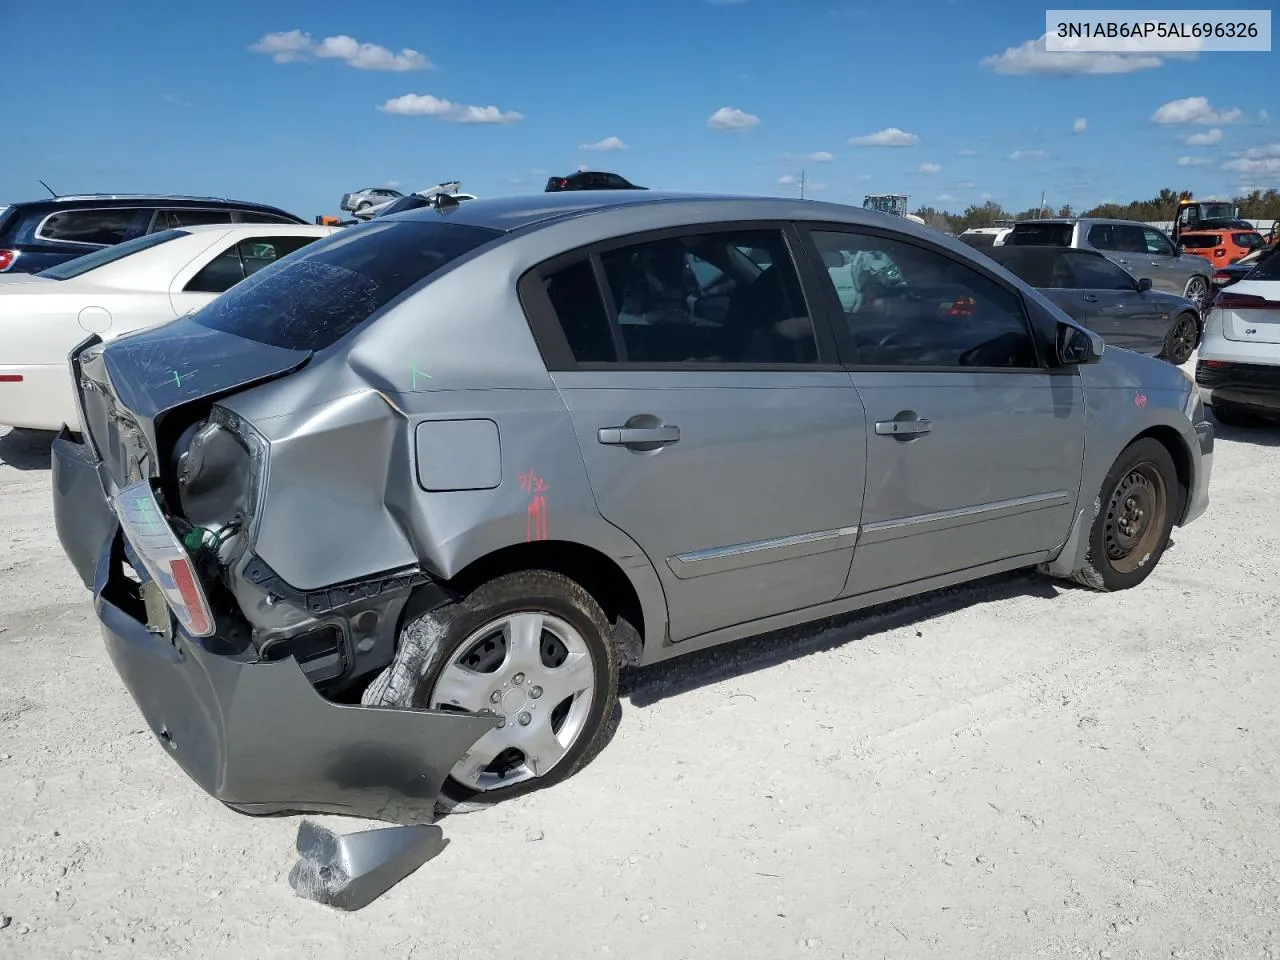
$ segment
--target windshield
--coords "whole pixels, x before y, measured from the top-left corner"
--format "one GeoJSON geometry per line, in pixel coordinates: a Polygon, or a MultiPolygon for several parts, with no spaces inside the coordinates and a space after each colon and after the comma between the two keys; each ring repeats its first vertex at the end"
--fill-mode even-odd
{"type": "Polygon", "coordinates": [[[1189,249],[1206,249],[1218,246],[1221,242],[1221,237],[1218,235],[1209,235],[1183,234],[1179,239],[1179,245],[1189,249]]]}
{"type": "Polygon", "coordinates": [[[192,316],[194,320],[204,326],[277,347],[311,351],[328,348],[404,292],[458,258],[502,235],[502,231],[435,220],[373,220],[368,224],[350,228],[307,246],[256,273],[192,316]]]}
{"type": "Polygon", "coordinates": [[[1004,245],[1026,245],[1070,247],[1073,233],[1073,223],[1021,223],[1015,225],[1004,241],[1004,245]]]}
{"type": "Polygon", "coordinates": [[[1236,208],[1233,204],[1227,203],[1201,203],[1200,210],[1202,219],[1215,219],[1219,218],[1228,219],[1233,219],[1238,216],[1236,208]]]}
{"type": "Polygon", "coordinates": [[[152,248],[180,237],[189,235],[189,231],[178,229],[171,229],[140,237],[95,251],[54,266],[38,273],[38,276],[58,280],[64,280],[74,278],[144,250],[152,248]]]}

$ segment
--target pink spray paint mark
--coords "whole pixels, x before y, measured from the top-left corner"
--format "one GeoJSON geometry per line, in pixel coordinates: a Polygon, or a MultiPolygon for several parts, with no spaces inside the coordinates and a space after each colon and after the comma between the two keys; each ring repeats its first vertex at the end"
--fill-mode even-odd
{"type": "Polygon", "coordinates": [[[526,519],[526,542],[548,540],[547,507],[546,499],[543,495],[548,488],[542,478],[531,469],[526,473],[518,475],[522,491],[533,495],[527,508],[526,519]]]}
{"type": "Polygon", "coordinates": [[[1135,406],[1141,408],[1146,406],[1148,398],[1145,394],[1138,393],[1134,399],[1135,406]]]}

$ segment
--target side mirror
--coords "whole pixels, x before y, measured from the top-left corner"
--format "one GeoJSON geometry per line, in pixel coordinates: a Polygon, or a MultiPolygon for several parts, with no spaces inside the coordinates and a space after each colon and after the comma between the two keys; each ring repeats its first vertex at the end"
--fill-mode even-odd
{"type": "Polygon", "coordinates": [[[1100,360],[1106,345],[1098,335],[1070,324],[1060,323],[1057,330],[1056,347],[1058,366],[1072,366],[1082,364],[1096,363],[1100,360]]]}
{"type": "Polygon", "coordinates": [[[1137,291],[1140,293],[1145,292],[1153,288],[1152,279],[1145,277],[1137,279],[1137,291]]]}

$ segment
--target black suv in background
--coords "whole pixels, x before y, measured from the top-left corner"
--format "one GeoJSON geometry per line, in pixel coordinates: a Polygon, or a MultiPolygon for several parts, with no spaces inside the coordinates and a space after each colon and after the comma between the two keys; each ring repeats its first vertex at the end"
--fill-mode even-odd
{"type": "Polygon", "coordinates": [[[548,179],[544,192],[555,192],[577,190],[605,190],[632,189],[643,190],[648,188],[634,185],[620,175],[608,172],[586,171],[579,171],[564,177],[554,176],[548,179]]]}
{"type": "Polygon", "coordinates": [[[221,199],[155,195],[74,195],[0,206],[0,273],[35,273],[90,252],[134,238],[170,228],[215,223],[282,223],[301,224],[307,222],[278,208],[262,204],[221,199]]]}

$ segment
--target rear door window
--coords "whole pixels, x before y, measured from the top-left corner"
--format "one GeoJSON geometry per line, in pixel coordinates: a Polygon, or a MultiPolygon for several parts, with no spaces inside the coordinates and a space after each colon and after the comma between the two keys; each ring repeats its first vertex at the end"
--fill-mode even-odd
{"type": "Polygon", "coordinates": [[[37,231],[37,238],[46,240],[101,245],[119,244],[131,236],[134,223],[143,214],[149,216],[149,212],[131,208],[111,208],[107,209],[59,211],[46,218],[37,231]]]}
{"type": "Polygon", "coordinates": [[[1143,228],[1143,234],[1145,241],[1145,252],[1151,255],[1160,256],[1174,256],[1176,252],[1172,244],[1162,232],[1152,228],[1143,228]]]}
{"type": "Polygon", "coordinates": [[[503,235],[503,231],[442,221],[376,220],[364,226],[352,227],[314,243],[287,260],[260,270],[193,316],[202,325],[270,345],[298,350],[317,351],[333,345],[394,299],[460,257],[503,235]]]}
{"type": "Polygon", "coordinates": [[[1069,223],[1022,223],[1014,226],[1004,242],[1009,245],[1046,245],[1067,247],[1071,245],[1074,225],[1069,223]]]}

